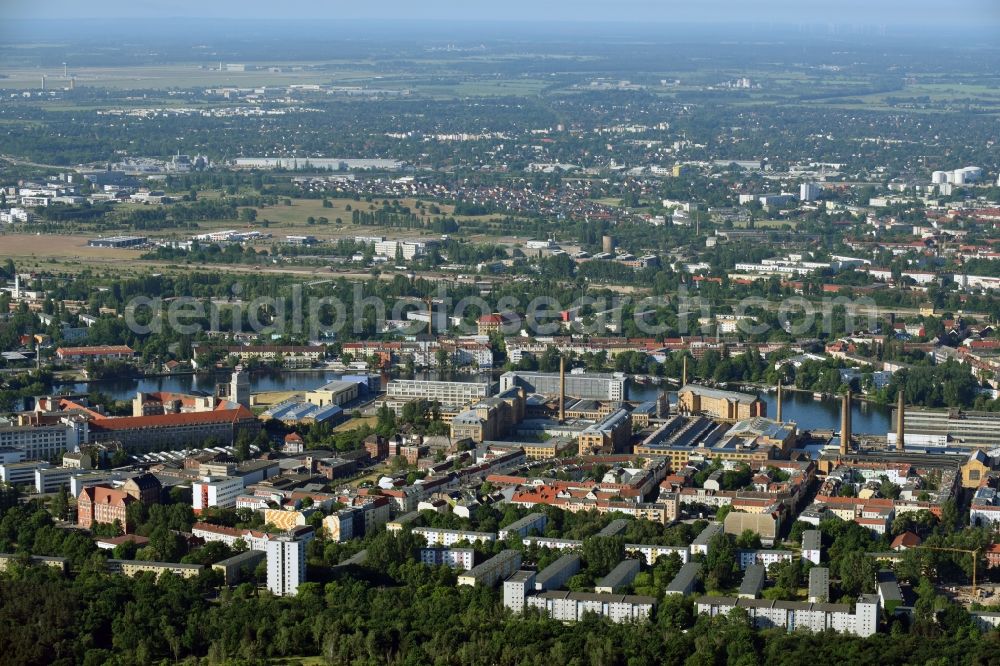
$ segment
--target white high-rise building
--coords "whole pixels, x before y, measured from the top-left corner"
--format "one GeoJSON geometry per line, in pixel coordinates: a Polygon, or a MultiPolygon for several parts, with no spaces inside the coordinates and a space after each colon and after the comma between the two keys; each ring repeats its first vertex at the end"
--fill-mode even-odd
{"type": "Polygon", "coordinates": [[[250,380],[249,375],[241,365],[235,368],[231,378],[229,396],[229,400],[246,407],[250,407],[250,380]]]}
{"type": "Polygon", "coordinates": [[[297,592],[299,585],[306,580],[306,541],[292,536],[281,536],[267,543],[265,547],[267,562],[267,588],[274,594],[280,596],[294,596],[297,592]]]}
{"type": "Polygon", "coordinates": [[[809,183],[804,183],[800,185],[800,189],[799,200],[805,202],[814,201],[819,195],[822,189],[818,183],[809,183]]]}

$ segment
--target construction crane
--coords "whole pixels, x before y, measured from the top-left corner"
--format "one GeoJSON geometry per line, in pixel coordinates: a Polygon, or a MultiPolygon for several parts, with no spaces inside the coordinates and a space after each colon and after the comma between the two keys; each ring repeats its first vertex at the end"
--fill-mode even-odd
{"type": "Polygon", "coordinates": [[[920,545],[915,548],[941,551],[956,552],[968,554],[972,556],[972,594],[973,598],[977,598],[977,565],[978,555],[981,549],[977,548],[973,550],[950,547],[941,547],[920,545]]]}

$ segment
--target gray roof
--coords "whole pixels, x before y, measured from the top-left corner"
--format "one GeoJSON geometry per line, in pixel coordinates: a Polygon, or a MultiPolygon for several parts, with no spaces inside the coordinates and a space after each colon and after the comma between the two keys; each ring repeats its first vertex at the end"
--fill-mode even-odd
{"type": "Polygon", "coordinates": [[[624,531],[630,522],[626,519],[620,518],[612,521],[598,532],[596,536],[607,537],[616,535],[624,531]]]}
{"type": "Polygon", "coordinates": [[[524,582],[528,581],[535,576],[535,572],[526,570],[519,570],[511,575],[507,580],[509,582],[524,582]]]}
{"type": "Polygon", "coordinates": [[[741,597],[745,595],[753,597],[757,597],[762,589],[766,578],[766,570],[763,565],[753,564],[748,566],[745,572],[744,577],[739,589],[739,594],[741,597]]]}
{"type": "Polygon", "coordinates": [[[802,550],[819,550],[821,547],[821,534],[819,530],[807,530],[802,533],[802,550]]]}
{"type": "Polygon", "coordinates": [[[692,586],[700,572],[702,567],[700,563],[694,562],[688,562],[681,567],[677,574],[666,587],[666,593],[686,593],[692,586]]]}
{"type": "Polygon", "coordinates": [[[539,572],[536,578],[536,587],[546,588],[548,583],[551,579],[560,575],[568,568],[574,568],[579,569],[581,559],[579,555],[574,553],[566,553],[539,572]]]}
{"type": "Polygon", "coordinates": [[[809,598],[818,598],[829,599],[829,570],[825,567],[815,567],[809,570],[808,591],[809,598]]]}
{"type": "Polygon", "coordinates": [[[699,533],[692,543],[692,545],[707,545],[712,538],[723,531],[724,527],[722,523],[716,522],[711,522],[699,533]]]}
{"type": "Polygon", "coordinates": [[[595,587],[609,587],[613,589],[630,584],[640,570],[640,564],[638,560],[632,559],[626,559],[621,562],[606,576],[599,581],[595,587]]]}

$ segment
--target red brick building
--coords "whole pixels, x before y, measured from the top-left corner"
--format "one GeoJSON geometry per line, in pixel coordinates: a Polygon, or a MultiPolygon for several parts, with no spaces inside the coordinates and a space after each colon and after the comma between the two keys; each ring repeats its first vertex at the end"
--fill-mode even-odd
{"type": "Polygon", "coordinates": [[[124,491],[102,486],[91,486],[83,489],[78,499],[78,526],[90,529],[95,524],[112,524],[115,520],[119,521],[125,533],[129,533],[129,527],[127,523],[127,509],[130,504],[139,501],[124,491]]]}

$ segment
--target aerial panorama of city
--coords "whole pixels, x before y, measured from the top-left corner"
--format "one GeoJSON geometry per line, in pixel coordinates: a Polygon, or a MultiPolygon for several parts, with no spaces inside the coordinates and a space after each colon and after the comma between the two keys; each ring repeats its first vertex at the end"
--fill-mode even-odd
{"type": "Polygon", "coordinates": [[[1000,10],[993,0],[948,7],[925,0],[722,0],[377,1],[365,4],[292,0],[4,1],[0,26],[0,665],[111,666],[558,666],[983,665],[1000,663],[1000,10]]]}

